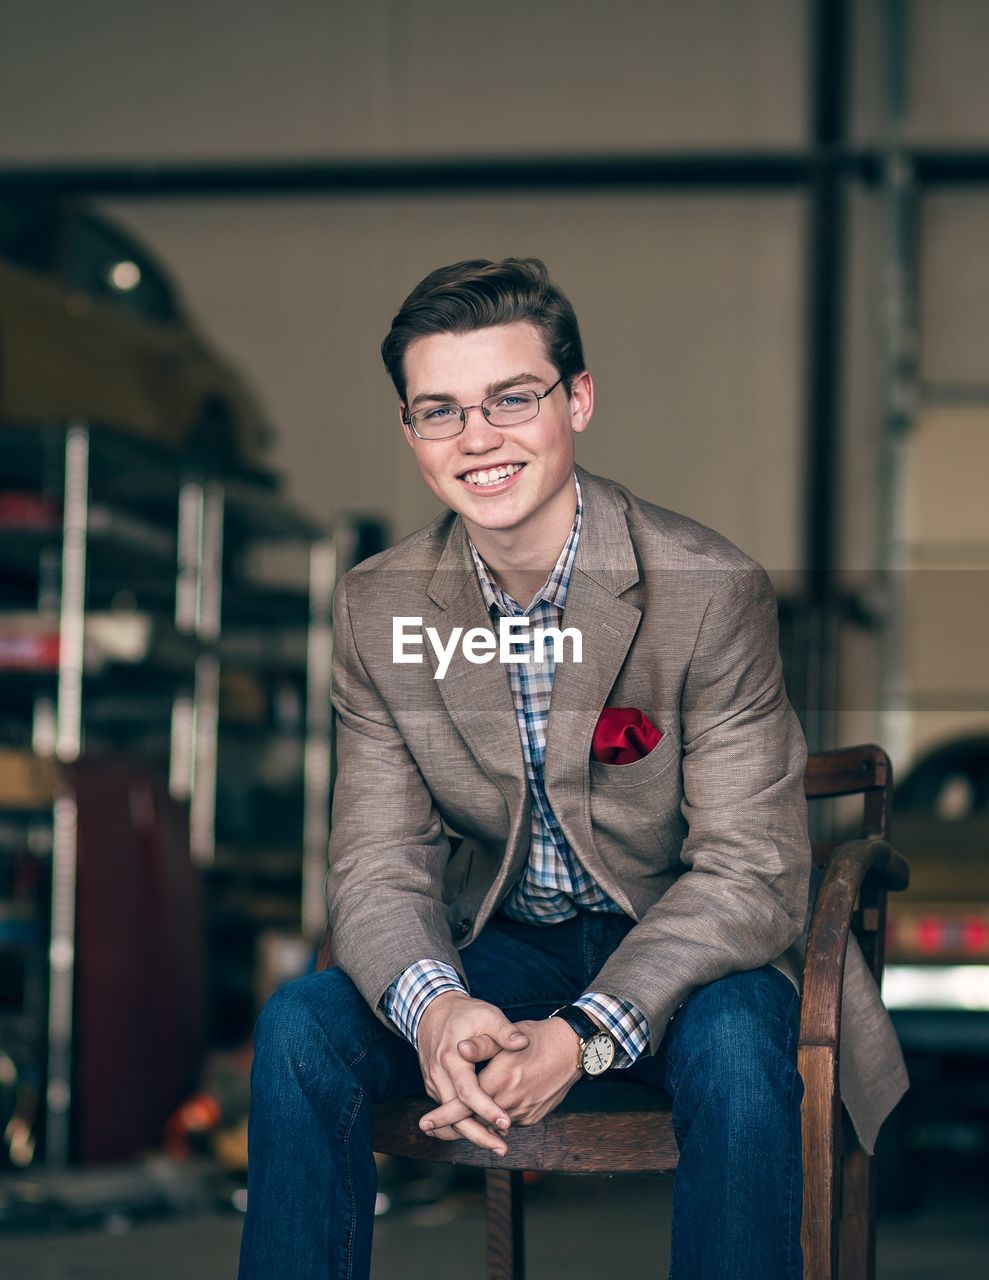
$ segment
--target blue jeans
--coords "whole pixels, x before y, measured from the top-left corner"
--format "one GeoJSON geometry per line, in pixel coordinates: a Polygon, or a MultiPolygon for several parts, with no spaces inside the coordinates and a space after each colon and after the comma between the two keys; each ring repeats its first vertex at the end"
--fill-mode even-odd
{"type": "MultiPolygon", "coordinates": [[[[371,1146],[373,1104],[425,1092],[415,1050],[375,1017],[349,978],[337,969],[305,976],[279,989],[266,1003],[255,1030],[250,1122],[248,1205],[241,1246],[239,1280],[368,1280],[377,1182],[371,1146]]],[[[675,1016],[656,1055],[637,1061],[626,1077],[665,1088],[672,1099],[674,1126],[681,1154],[674,1185],[671,1280],[800,1280],[802,1181],[800,1110],[803,1089],[796,1063],[800,1000],[791,982],[769,965],[720,979],[695,990],[675,1016]]],[[[539,1019],[582,994],[633,923],[623,916],[583,913],[562,924],[536,927],[497,916],[461,955],[472,994],[502,1008],[511,1020],[539,1019]]]]}

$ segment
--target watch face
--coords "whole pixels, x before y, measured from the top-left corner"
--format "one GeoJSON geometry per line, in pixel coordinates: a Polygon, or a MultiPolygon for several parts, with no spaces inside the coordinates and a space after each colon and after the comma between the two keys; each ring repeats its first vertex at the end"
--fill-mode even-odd
{"type": "Polygon", "coordinates": [[[615,1059],[615,1044],[609,1035],[600,1033],[586,1041],[581,1058],[581,1064],[584,1071],[590,1076],[597,1076],[609,1069],[615,1059]]]}

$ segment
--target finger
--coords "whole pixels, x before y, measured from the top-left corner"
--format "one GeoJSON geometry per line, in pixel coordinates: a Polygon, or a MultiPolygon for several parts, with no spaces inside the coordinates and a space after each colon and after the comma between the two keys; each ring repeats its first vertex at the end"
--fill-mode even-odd
{"type": "Polygon", "coordinates": [[[489,1150],[500,1156],[504,1156],[507,1152],[506,1140],[500,1135],[492,1132],[487,1126],[472,1118],[467,1118],[452,1125],[445,1125],[431,1131],[428,1136],[445,1141],[466,1140],[483,1149],[489,1150]]]}
{"type": "MultiPolygon", "coordinates": [[[[475,1115],[492,1130],[502,1133],[507,1131],[511,1124],[511,1120],[507,1113],[491,1099],[490,1095],[478,1085],[476,1073],[465,1064],[462,1071],[455,1078],[444,1071],[438,1070],[429,1094],[440,1105],[421,1117],[419,1122],[421,1130],[428,1135],[435,1129],[444,1125],[448,1126],[475,1115]],[[465,1101],[458,1093],[458,1089],[468,1089],[475,1102],[465,1101]],[[477,1109],[483,1107],[484,1113],[477,1109]]],[[[455,1132],[447,1135],[447,1140],[458,1137],[455,1132]]]]}
{"type": "Polygon", "coordinates": [[[516,1025],[506,1020],[495,1032],[493,1038],[501,1048],[518,1051],[527,1047],[529,1043],[529,1039],[525,1032],[516,1025]]]}
{"type": "MultiPolygon", "coordinates": [[[[472,1113],[467,1106],[458,1099],[454,1099],[427,1113],[420,1118],[419,1125],[423,1131],[437,1130],[445,1126],[451,1126],[463,1120],[471,1117],[472,1113]]],[[[506,1132],[510,1126],[510,1118],[506,1117],[496,1121],[493,1127],[502,1133],[506,1132]]]]}
{"type": "Polygon", "coordinates": [[[426,1132],[445,1126],[450,1126],[464,1119],[468,1118],[473,1114],[467,1106],[458,1099],[455,1098],[424,1114],[419,1121],[419,1128],[426,1132]]]}
{"type": "Polygon", "coordinates": [[[457,1046],[458,1051],[465,1060],[474,1063],[491,1060],[502,1048],[493,1037],[485,1033],[482,1033],[460,1041],[457,1046]]]}
{"type": "Polygon", "coordinates": [[[465,1119],[454,1126],[458,1136],[466,1139],[482,1149],[490,1151],[499,1156],[504,1156],[507,1152],[507,1146],[504,1138],[491,1133],[485,1125],[474,1119],[465,1119]]]}
{"type": "MultiPolygon", "coordinates": [[[[489,1124],[494,1125],[501,1121],[509,1121],[509,1117],[503,1108],[499,1106],[479,1084],[477,1076],[472,1067],[463,1062],[461,1069],[452,1068],[449,1073],[456,1098],[468,1108],[469,1113],[474,1114],[489,1124]]],[[[453,1100],[447,1095],[448,1100],[453,1100]]]]}
{"type": "Polygon", "coordinates": [[[461,1140],[461,1135],[452,1126],[445,1126],[429,1132],[426,1136],[437,1138],[444,1141],[461,1140]]]}

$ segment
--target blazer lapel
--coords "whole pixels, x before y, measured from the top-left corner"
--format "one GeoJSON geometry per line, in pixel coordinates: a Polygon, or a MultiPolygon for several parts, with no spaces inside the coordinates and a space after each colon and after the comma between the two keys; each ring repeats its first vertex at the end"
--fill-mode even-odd
{"type": "MultiPolygon", "coordinates": [[[[599,864],[594,851],[590,806],[589,761],[594,728],[624,661],[641,620],[641,611],[619,595],[639,581],[638,566],[624,514],[615,497],[582,469],[578,468],[584,506],[581,535],[561,626],[578,628],[583,638],[581,664],[566,660],[556,663],[548,725],[544,776],[548,799],[570,845],[614,897],[611,879],[599,864]]],[[[621,894],[619,904],[631,909],[621,894]]]]}

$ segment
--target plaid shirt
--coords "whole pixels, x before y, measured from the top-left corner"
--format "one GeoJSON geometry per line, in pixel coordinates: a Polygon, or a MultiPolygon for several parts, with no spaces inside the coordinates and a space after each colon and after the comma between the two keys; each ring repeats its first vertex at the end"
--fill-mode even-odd
{"type": "MultiPolygon", "coordinates": [[[[545,646],[541,662],[532,662],[532,638],[535,627],[560,627],[579,539],[583,512],[580,485],[575,476],[577,504],[573,527],[548,578],[526,611],[492,580],[472,541],[470,547],[484,598],[490,613],[529,618],[528,642],[517,636],[512,649],[517,656],[528,653],[531,660],[507,665],[532,801],[531,852],[522,878],[501,908],[507,916],[529,923],[552,924],[574,917],[580,908],[620,914],[622,909],[600,888],[575,857],[553,813],[543,784],[546,735],[555,666],[553,646],[545,646]]],[[[407,968],[388,989],[382,1001],[385,1014],[414,1046],[422,1013],[433,998],[446,990],[465,990],[455,970],[445,963],[426,959],[407,968]]],[[[575,1001],[613,1034],[617,1047],[615,1067],[628,1067],[641,1055],[648,1045],[648,1022],[632,1003],[604,994],[589,991],[575,1001]]]]}

